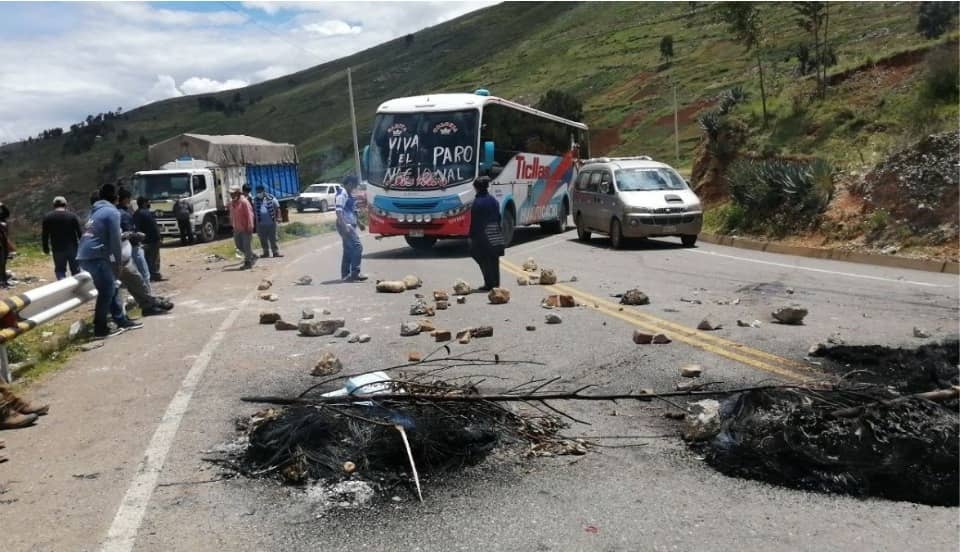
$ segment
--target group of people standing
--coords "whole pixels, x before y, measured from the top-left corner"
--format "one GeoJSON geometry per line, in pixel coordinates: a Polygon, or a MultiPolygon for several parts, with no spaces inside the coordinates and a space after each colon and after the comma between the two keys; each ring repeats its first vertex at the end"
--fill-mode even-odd
{"type": "Polygon", "coordinates": [[[278,200],[267,192],[263,185],[257,187],[255,197],[251,198],[248,187],[233,186],[229,189],[231,200],[229,204],[230,221],[233,229],[235,246],[245,259],[242,269],[252,269],[258,258],[252,251],[252,236],[256,231],[262,247],[262,257],[283,257],[279,250],[278,241],[278,226],[281,219],[281,210],[278,200]]]}

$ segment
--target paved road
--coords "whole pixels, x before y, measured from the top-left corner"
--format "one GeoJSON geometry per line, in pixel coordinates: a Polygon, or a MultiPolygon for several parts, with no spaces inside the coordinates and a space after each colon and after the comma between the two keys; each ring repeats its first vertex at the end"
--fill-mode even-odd
{"type": "MultiPolygon", "coordinates": [[[[224,270],[220,264],[170,274],[181,291],[174,315],[146,320],[147,328],[112,338],[103,348],[78,356],[61,372],[30,391],[53,404],[52,412],[35,428],[3,434],[11,461],[0,466],[0,522],[5,550],[873,550],[957,550],[957,510],[800,492],[721,476],[675,439],[678,427],[661,416],[667,407],[659,404],[572,404],[567,412],[592,424],[569,428],[570,435],[647,435],[643,447],[602,449],[586,456],[521,461],[505,454],[443,481],[429,481],[423,506],[403,490],[402,502],[371,510],[324,513],[299,490],[267,481],[212,481],[219,473],[201,458],[234,437],[234,419],[258,409],[237,399],[247,393],[290,394],[311,384],[310,370],[321,350],[332,349],[352,373],[404,362],[409,351],[429,352],[434,346],[429,337],[399,338],[412,296],[375,294],[371,285],[324,283],[337,275],[339,245],[335,236],[321,236],[286,247],[286,258],[261,262],[253,273],[224,270]],[[257,312],[274,307],[294,321],[304,307],[326,308],[347,319],[349,329],[374,336],[365,346],[327,338],[306,338],[257,324],[257,312]],[[273,277],[280,301],[269,305],[256,298],[255,286],[261,277],[273,277]],[[313,287],[291,285],[303,273],[314,276],[313,287]]],[[[705,379],[729,384],[806,377],[817,372],[803,357],[811,344],[837,333],[849,343],[915,345],[912,328],[919,325],[941,337],[958,327],[957,276],[798,258],[705,245],[685,250],[667,240],[644,242],[626,251],[611,251],[603,240],[583,245],[569,232],[552,237],[526,230],[504,260],[503,280],[514,293],[509,305],[491,306],[479,294],[435,317],[439,326],[453,329],[485,323],[495,326],[495,338],[477,343],[508,358],[541,360],[547,367],[505,367],[493,374],[511,381],[559,375],[564,386],[595,384],[602,390],[673,389],[681,366],[696,362],[706,367],[705,379]],[[558,270],[564,283],[554,289],[574,294],[586,307],[560,311],[564,324],[547,327],[539,302],[548,289],[517,286],[512,271],[528,257],[558,270]],[[794,301],[811,310],[805,327],[768,324],[771,309],[794,301]],[[621,310],[610,295],[634,286],[648,292],[652,305],[621,310]],[[665,331],[675,341],[667,346],[635,346],[629,338],[636,327],[665,331]],[[724,324],[724,329],[707,335],[691,330],[708,313],[724,324]],[[763,321],[761,328],[737,328],[736,319],[763,321]]],[[[459,276],[475,281],[480,276],[461,243],[443,243],[427,258],[410,251],[400,239],[366,239],[365,269],[373,279],[399,278],[411,272],[425,279],[425,290],[449,288],[459,276]]]]}

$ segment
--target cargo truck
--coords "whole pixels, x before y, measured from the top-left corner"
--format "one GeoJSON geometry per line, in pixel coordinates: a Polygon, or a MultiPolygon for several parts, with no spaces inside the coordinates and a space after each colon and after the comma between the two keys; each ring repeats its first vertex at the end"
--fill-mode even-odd
{"type": "Polygon", "coordinates": [[[179,236],[178,225],[173,213],[174,202],[185,197],[193,206],[192,225],[196,236],[204,242],[213,240],[219,232],[230,228],[228,208],[230,187],[249,185],[252,191],[262,184],[268,193],[276,197],[285,213],[290,202],[294,201],[300,190],[297,152],[293,144],[275,143],[253,137],[238,135],[219,136],[195,134],[182,134],[149,147],[147,158],[152,170],[137,171],[132,178],[132,189],[135,197],[143,196],[150,200],[162,236],[179,236]]]}

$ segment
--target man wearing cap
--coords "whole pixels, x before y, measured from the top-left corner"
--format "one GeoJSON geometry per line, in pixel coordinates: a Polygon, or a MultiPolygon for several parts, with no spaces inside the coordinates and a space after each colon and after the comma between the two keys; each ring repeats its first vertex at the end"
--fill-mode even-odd
{"type": "Polygon", "coordinates": [[[79,264],[76,258],[78,245],[82,234],[81,225],[78,217],[74,213],[67,211],[67,200],[62,196],[57,196],[53,202],[54,209],[45,215],[42,222],[42,247],[44,254],[50,255],[52,251],[56,278],[59,280],[65,278],[68,265],[72,276],[80,272],[79,264]]]}
{"type": "Polygon", "coordinates": [[[229,189],[231,198],[229,209],[231,223],[233,230],[235,243],[237,247],[244,255],[243,269],[251,269],[257,260],[252,251],[252,236],[254,229],[254,215],[252,205],[241,193],[241,187],[233,186],[229,189]]]}
{"type": "Polygon", "coordinates": [[[363,275],[360,270],[363,249],[358,230],[364,230],[363,224],[359,222],[356,209],[356,201],[352,194],[357,186],[357,178],[349,177],[344,180],[343,187],[337,189],[335,197],[336,221],[336,227],[342,239],[343,251],[341,266],[341,279],[352,282],[367,280],[367,276],[363,275]]]}
{"type": "Polygon", "coordinates": [[[281,257],[277,242],[277,232],[280,219],[280,206],[275,197],[267,193],[263,185],[258,185],[256,189],[257,193],[253,203],[256,220],[256,230],[259,237],[263,251],[263,257],[270,257],[272,252],[272,257],[281,257]]]}

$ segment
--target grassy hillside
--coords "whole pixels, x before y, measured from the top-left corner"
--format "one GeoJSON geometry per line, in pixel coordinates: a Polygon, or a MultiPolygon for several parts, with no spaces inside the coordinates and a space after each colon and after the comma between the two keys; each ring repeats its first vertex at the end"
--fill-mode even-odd
{"type": "MultiPolygon", "coordinates": [[[[501,96],[531,104],[551,87],[571,91],[583,99],[595,153],[645,153],[690,168],[700,136],[695,114],[713,105],[719,92],[739,84],[749,93],[750,149],[825,156],[840,167],[862,166],[878,160],[883,154],[923,133],[956,128],[957,105],[940,106],[917,114],[917,91],[924,50],[934,45],[915,32],[915,5],[904,3],[831,3],[830,39],[838,55],[838,64],[830,69],[833,82],[825,100],[811,100],[813,78],[795,76],[794,47],[809,40],[796,23],[789,3],[763,5],[769,37],[765,53],[771,125],[762,130],[754,60],[715,18],[716,4],[672,3],[506,3],[416,33],[412,42],[401,38],[357,54],[278,79],[215,95],[221,102],[243,106],[242,114],[202,109],[196,96],[157,102],[128,112],[116,123],[116,131],[98,140],[90,151],[78,155],[62,154],[65,136],[0,148],[0,199],[12,207],[21,229],[33,224],[55,194],[65,194],[79,206],[104,177],[98,170],[117,156],[116,171],[124,175],[145,167],[145,150],[139,143],[141,137],[151,144],[181,132],[248,134],[298,145],[304,180],[339,176],[349,170],[351,151],[345,69],[352,66],[362,135],[368,130],[376,105],[391,97],[439,91],[469,91],[482,86],[501,96]],[[677,83],[680,106],[681,159],[674,159],[671,79],[677,83]],[[673,35],[675,56],[670,67],[661,66],[658,46],[663,35],[673,35]]],[[[938,41],[957,39],[956,31],[938,41]]]]}

